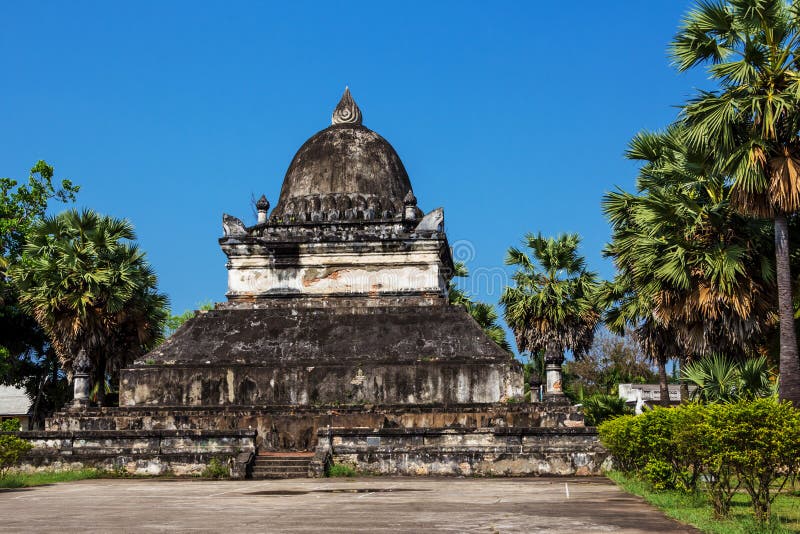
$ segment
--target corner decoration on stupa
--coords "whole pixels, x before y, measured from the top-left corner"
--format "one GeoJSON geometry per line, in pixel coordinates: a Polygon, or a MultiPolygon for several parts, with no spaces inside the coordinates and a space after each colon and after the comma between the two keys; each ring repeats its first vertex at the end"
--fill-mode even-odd
{"type": "Polygon", "coordinates": [[[363,114],[346,89],[327,127],[306,140],[291,160],[274,209],[264,195],[256,202],[257,218],[252,227],[233,215],[223,215],[220,245],[227,258],[228,299],[206,312],[198,312],[159,347],[120,372],[120,407],[87,409],[84,401],[48,420],[46,432],[29,432],[35,443],[31,463],[38,466],[68,462],[140,472],[188,474],[200,471],[214,457],[229,464],[232,476],[320,475],[331,462],[348,463],[360,471],[381,474],[521,475],[528,474],[595,474],[607,456],[576,410],[561,399],[532,403],[524,401],[522,366],[488,337],[462,307],[448,303],[448,285],[454,269],[442,207],[421,210],[401,158],[387,140],[363,125],[363,114]]]}

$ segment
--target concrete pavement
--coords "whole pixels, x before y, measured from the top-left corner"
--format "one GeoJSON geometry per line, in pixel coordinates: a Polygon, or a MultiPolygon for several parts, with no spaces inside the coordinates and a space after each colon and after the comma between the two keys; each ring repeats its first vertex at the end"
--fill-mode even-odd
{"type": "Polygon", "coordinates": [[[473,532],[486,534],[512,532],[607,532],[624,533],[695,532],[669,519],[637,497],[629,496],[605,478],[531,478],[525,479],[493,478],[479,479],[370,477],[351,479],[306,479],[262,481],[220,481],[153,479],[123,479],[91,480],[16,490],[0,490],[0,514],[5,532],[224,532],[229,533],[254,532],[473,532]]]}

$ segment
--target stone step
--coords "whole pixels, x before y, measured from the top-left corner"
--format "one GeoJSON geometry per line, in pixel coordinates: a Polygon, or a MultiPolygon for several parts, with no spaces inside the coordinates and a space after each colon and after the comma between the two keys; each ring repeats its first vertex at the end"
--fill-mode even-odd
{"type": "Polygon", "coordinates": [[[300,467],[298,468],[279,468],[269,469],[253,468],[253,474],[256,475],[283,474],[293,474],[305,476],[308,471],[308,467],[300,467]]]}
{"type": "Polygon", "coordinates": [[[295,471],[299,471],[306,472],[308,469],[308,465],[300,466],[296,466],[277,465],[273,466],[253,466],[253,471],[264,472],[272,472],[295,471]]]}
{"type": "Polygon", "coordinates": [[[309,452],[266,452],[262,451],[255,458],[252,471],[252,477],[255,479],[278,478],[303,478],[307,477],[310,463],[313,458],[313,453],[309,452]]]}
{"type": "Polygon", "coordinates": [[[268,458],[256,457],[255,461],[255,465],[307,465],[311,459],[307,458],[268,458]]]}

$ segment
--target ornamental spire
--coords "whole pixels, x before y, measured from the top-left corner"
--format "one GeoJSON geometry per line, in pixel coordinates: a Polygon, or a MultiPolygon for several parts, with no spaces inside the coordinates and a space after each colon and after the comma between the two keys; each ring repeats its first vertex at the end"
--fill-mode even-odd
{"type": "Polygon", "coordinates": [[[351,95],[348,87],[346,87],[343,95],[336,107],[332,116],[332,125],[343,124],[353,124],[362,125],[362,115],[360,110],[354,101],[351,95]]]}

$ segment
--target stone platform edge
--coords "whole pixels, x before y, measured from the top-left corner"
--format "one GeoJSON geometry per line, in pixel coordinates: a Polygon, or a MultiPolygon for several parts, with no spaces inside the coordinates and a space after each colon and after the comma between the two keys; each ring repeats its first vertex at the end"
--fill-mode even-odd
{"type": "Polygon", "coordinates": [[[255,439],[258,432],[244,429],[219,430],[179,429],[175,430],[113,430],[29,431],[1,434],[13,434],[30,441],[33,447],[26,455],[17,470],[23,472],[92,468],[124,475],[158,475],[201,476],[213,459],[226,468],[232,479],[245,478],[256,451],[255,439]]]}
{"type": "Polygon", "coordinates": [[[562,428],[428,428],[404,429],[334,428],[319,429],[318,442],[312,467],[318,474],[332,464],[349,465],[360,473],[373,475],[440,476],[587,476],[599,475],[611,467],[611,456],[599,442],[596,429],[592,427],[562,428]]]}

